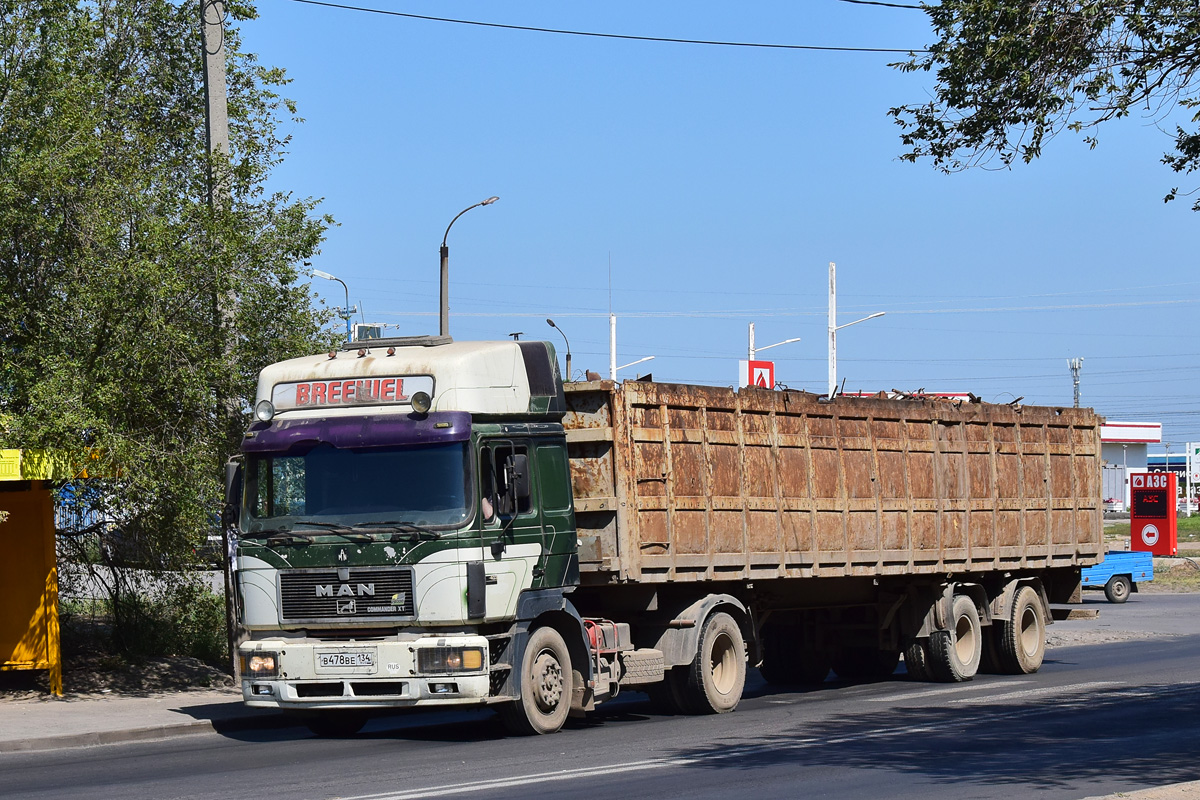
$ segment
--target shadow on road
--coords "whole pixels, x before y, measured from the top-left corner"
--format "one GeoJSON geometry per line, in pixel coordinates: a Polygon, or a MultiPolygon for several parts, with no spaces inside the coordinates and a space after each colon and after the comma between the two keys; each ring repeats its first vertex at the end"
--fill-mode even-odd
{"type": "Polygon", "coordinates": [[[1032,699],[1027,703],[992,703],[983,698],[974,704],[942,708],[888,708],[872,714],[849,713],[805,724],[783,734],[759,736],[752,744],[719,741],[707,746],[669,751],[670,757],[686,760],[692,768],[756,770],[781,765],[810,764],[865,769],[884,768],[943,781],[1032,784],[1055,788],[1093,779],[1161,784],[1200,779],[1200,766],[1195,759],[1200,709],[1200,683],[1109,690],[1090,695],[1032,699]]]}

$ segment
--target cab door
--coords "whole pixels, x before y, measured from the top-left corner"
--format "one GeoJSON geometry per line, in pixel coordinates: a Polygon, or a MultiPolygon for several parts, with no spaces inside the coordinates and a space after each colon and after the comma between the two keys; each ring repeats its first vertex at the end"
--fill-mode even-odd
{"type": "Polygon", "coordinates": [[[479,450],[480,506],[477,518],[480,537],[480,548],[463,552],[469,560],[478,562],[467,565],[468,617],[487,621],[512,618],[515,614],[517,599],[521,591],[539,585],[545,559],[550,543],[543,527],[536,475],[536,456],[530,440],[522,438],[486,439],[479,450]],[[480,571],[484,585],[482,609],[471,602],[472,588],[477,591],[480,571]]]}

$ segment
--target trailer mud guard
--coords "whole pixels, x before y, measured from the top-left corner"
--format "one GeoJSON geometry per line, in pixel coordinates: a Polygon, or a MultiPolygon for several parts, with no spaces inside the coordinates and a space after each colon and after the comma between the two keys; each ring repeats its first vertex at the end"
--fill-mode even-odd
{"type": "Polygon", "coordinates": [[[734,596],[726,594],[710,594],[680,611],[670,618],[653,648],[662,651],[665,667],[673,667],[691,663],[699,645],[699,638],[703,622],[713,610],[722,607],[735,612],[732,616],[738,623],[747,642],[753,642],[754,637],[749,634],[750,614],[745,605],[734,596]]]}

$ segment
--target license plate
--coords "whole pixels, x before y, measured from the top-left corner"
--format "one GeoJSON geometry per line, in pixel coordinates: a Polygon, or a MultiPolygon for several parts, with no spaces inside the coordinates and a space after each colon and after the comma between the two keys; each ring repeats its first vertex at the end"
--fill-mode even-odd
{"type": "Polygon", "coordinates": [[[375,667],[374,653],[365,651],[340,651],[338,652],[316,653],[316,667],[320,670],[325,670],[368,667],[375,667]]]}

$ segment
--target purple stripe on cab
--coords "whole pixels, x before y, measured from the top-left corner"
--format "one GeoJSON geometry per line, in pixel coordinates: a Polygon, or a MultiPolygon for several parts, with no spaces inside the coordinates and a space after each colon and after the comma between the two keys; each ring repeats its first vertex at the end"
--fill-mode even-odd
{"type": "Polygon", "coordinates": [[[283,452],[298,444],[326,442],[338,448],[381,447],[463,441],[470,439],[471,417],[468,412],[453,411],[449,412],[433,412],[423,417],[417,414],[289,419],[276,419],[269,423],[255,422],[243,437],[242,452],[283,452]]]}

